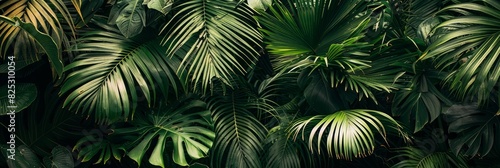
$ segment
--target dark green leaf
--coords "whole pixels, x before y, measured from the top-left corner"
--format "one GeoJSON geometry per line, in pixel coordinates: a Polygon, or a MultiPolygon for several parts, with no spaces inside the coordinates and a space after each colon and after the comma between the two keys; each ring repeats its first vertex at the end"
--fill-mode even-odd
{"type": "Polygon", "coordinates": [[[142,29],[146,24],[146,13],[144,8],[142,4],[142,0],[120,0],[112,7],[110,15],[110,23],[114,24],[115,22],[120,31],[124,36],[128,38],[133,37],[141,33],[142,29]]]}
{"type": "Polygon", "coordinates": [[[23,110],[29,106],[34,102],[36,98],[38,93],[37,88],[34,84],[28,83],[16,83],[18,84],[13,83],[12,85],[4,85],[0,86],[0,93],[2,93],[2,96],[0,96],[0,115],[5,115],[8,113],[12,110],[13,110],[17,113],[23,110]],[[9,99],[9,95],[14,96],[16,96],[12,99],[9,99]],[[9,92],[8,93],[9,87],[11,87],[10,89],[14,91],[15,92],[9,92]],[[11,106],[16,106],[12,108],[8,108],[11,106]]]}
{"type": "Polygon", "coordinates": [[[464,155],[469,156],[484,156],[491,152],[494,145],[500,143],[500,141],[497,130],[500,130],[500,120],[499,113],[481,111],[472,105],[462,106],[464,105],[455,105],[448,109],[446,114],[450,123],[448,130],[451,133],[458,133],[456,137],[449,139],[450,146],[453,153],[458,154],[462,151],[465,151],[464,155]]]}

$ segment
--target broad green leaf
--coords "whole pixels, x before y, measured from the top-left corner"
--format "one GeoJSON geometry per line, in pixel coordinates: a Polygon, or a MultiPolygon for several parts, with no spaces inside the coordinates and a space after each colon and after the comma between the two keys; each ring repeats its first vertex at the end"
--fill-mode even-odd
{"type": "Polygon", "coordinates": [[[309,104],[314,110],[320,114],[330,114],[333,112],[341,110],[346,108],[346,104],[340,99],[338,92],[330,87],[326,81],[317,75],[313,77],[313,78],[304,91],[304,96],[309,104]]]}
{"type": "Polygon", "coordinates": [[[48,35],[39,31],[32,23],[28,23],[21,21],[17,16],[13,19],[7,17],[2,15],[0,15],[0,20],[16,27],[18,27],[35,39],[35,40],[43,49],[48,56],[49,59],[53,68],[57,73],[60,77],[62,75],[63,69],[64,67],[59,55],[59,50],[57,45],[50,35],[48,35]]]}
{"type": "MultiPolygon", "coordinates": [[[[7,165],[12,168],[26,168],[37,167],[41,167],[42,165],[40,161],[37,156],[31,149],[24,145],[21,145],[15,148],[15,155],[12,160],[12,158],[5,160],[7,161],[7,165]]],[[[2,154],[6,159],[10,152],[8,150],[12,149],[7,145],[2,144],[1,146],[0,144],[0,149],[2,149],[2,154]]]]}
{"type": "MultiPolygon", "coordinates": [[[[15,61],[15,71],[17,72],[26,67],[34,63],[36,63],[28,60],[21,60],[18,58],[16,58],[15,61]]],[[[9,72],[8,68],[9,66],[7,61],[2,64],[0,64],[0,73],[8,74],[7,73],[9,72]]]]}
{"type": "Polygon", "coordinates": [[[99,11],[99,9],[103,4],[106,1],[102,0],[73,0],[76,1],[81,1],[81,7],[79,10],[79,16],[81,13],[81,17],[79,17],[75,18],[75,24],[77,28],[81,28],[89,23],[94,16],[95,13],[99,11]]]}
{"type": "Polygon", "coordinates": [[[174,2],[173,0],[144,0],[143,5],[147,5],[148,8],[157,10],[165,15],[172,9],[172,6],[174,2]]]}
{"type": "Polygon", "coordinates": [[[134,126],[130,128],[119,128],[115,130],[115,136],[132,136],[131,141],[127,143],[128,153],[126,154],[140,165],[144,157],[148,157],[148,162],[155,166],[165,167],[166,165],[163,159],[167,153],[172,153],[172,160],[177,164],[183,166],[188,166],[188,160],[194,160],[206,157],[215,137],[215,133],[211,129],[211,123],[206,120],[210,113],[206,110],[203,110],[206,106],[204,102],[194,99],[184,98],[168,106],[162,105],[155,112],[145,115],[140,115],[130,123],[134,126]],[[172,142],[172,149],[166,148],[168,142],[172,142]],[[151,146],[153,147],[152,153],[148,154],[145,152],[149,151],[151,146]]]}
{"type": "Polygon", "coordinates": [[[116,3],[111,10],[110,15],[110,23],[114,24],[115,22],[120,31],[124,36],[128,38],[133,37],[141,33],[143,28],[146,24],[146,13],[144,8],[142,4],[142,0],[121,0],[116,3]]]}
{"type": "Polygon", "coordinates": [[[10,112],[9,111],[13,110],[17,113],[23,110],[29,106],[34,102],[36,98],[38,93],[37,88],[34,84],[28,83],[16,83],[18,84],[8,85],[4,85],[0,86],[0,93],[2,93],[2,96],[0,96],[0,115],[5,115],[10,112]],[[11,99],[9,98],[9,94],[13,96],[15,96],[15,98],[11,99]],[[9,88],[10,86],[11,88],[14,92],[8,92],[9,88]],[[12,106],[15,106],[15,108],[8,108],[12,106]]]}
{"type": "MultiPolygon", "coordinates": [[[[145,153],[148,149],[152,140],[152,138],[157,134],[155,133],[149,133],[148,135],[144,136],[144,137],[141,142],[127,153],[128,156],[135,161],[136,161],[140,167],[141,162],[142,164],[142,159],[145,153]]],[[[152,155],[149,157],[159,157],[156,155],[152,155]]],[[[164,142],[159,142],[162,143],[164,142]]],[[[119,133],[118,131],[117,133],[119,133]]]]}
{"type": "Polygon", "coordinates": [[[403,89],[399,91],[395,94],[392,112],[393,115],[402,117],[399,119],[406,125],[413,129],[414,133],[419,131],[424,128],[425,125],[432,122],[439,116],[440,116],[444,108],[451,106],[451,102],[436,88],[430,79],[424,75],[419,76],[415,77],[412,81],[413,87],[408,89],[403,89]]]}

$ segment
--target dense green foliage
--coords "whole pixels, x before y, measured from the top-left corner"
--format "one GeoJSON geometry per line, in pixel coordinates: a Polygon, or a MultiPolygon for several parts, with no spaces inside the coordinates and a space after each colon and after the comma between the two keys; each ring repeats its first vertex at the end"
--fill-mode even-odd
{"type": "MultiPolygon", "coordinates": [[[[239,168],[284,167],[500,167],[500,131],[500,2],[493,0],[286,0],[250,0],[246,1],[212,0],[4,0],[0,6],[0,78],[7,79],[7,62],[16,61],[16,160],[6,159],[7,145],[3,144],[0,167],[233,167],[239,168]]],[[[1,136],[8,140],[7,86],[2,82],[0,100],[1,136]]]]}

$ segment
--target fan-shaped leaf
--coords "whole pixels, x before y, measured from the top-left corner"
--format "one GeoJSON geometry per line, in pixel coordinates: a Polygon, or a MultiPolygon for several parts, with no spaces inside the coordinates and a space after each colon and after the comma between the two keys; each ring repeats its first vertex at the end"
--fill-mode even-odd
{"type": "Polygon", "coordinates": [[[340,43],[354,34],[364,28],[362,23],[369,17],[365,13],[361,14],[365,9],[365,2],[357,0],[355,1],[337,1],[319,0],[315,1],[307,0],[292,0],[293,6],[287,9],[284,4],[280,3],[270,8],[271,13],[262,13],[263,16],[258,18],[259,23],[263,25],[262,32],[266,35],[265,37],[269,42],[267,47],[271,53],[284,56],[293,56],[302,54],[309,55],[325,55],[332,43],[340,43]]]}
{"type": "Polygon", "coordinates": [[[300,134],[302,139],[308,142],[310,151],[314,151],[315,147],[319,154],[320,153],[322,144],[326,144],[327,152],[330,157],[334,155],[338,158],[351,160],[354,157],[365,157],[373,152],[375,145],[375,132],[378,132],[385,140],[387,130],[395,130],[399,131],[400,127],[398,123],[388,115],[382,112],[371,110],[366,110],[356,109],[354,110],[349,110],[339,111],[329,115],[319,115],[311,117],[306,117],[296,120],[288,129],[289,135],[296,139],[300,134]],[[326,138],[322,137],[326,134],[326,138]]]}

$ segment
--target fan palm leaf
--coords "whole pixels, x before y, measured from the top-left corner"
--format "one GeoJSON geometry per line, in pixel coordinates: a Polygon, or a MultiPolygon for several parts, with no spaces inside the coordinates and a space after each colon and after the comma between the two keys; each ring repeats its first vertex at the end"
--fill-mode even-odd
{"type": "Polygon", "coordinates": [[[387,129],[394,130],[400,130],[400,125],[388,115],[382,112],[372,110],[356,109],[350,110],[338,111],[329,115],[320,115],[309,117],[305,117],[294,121],[288,129],[289,135],[296,139],[300,134],[301,139],[307,141],[310,151],[317,151],[319,155],[325,149],[321,149],[322,143],[325,143],[328,156],[337,158],[350,160],[355,157],[364,157],[370,154],[374,151],[375,143],[375,133],[379,133],[385,140],[387,129]],[[323,138],[325,134],[327,138],[323,138]]]}
{"type": "Polygon", "coordinates": [[[228,84],[234,74],[240,74],[246,72],[246,69],[257,61],[258,54],[257,49],[259,48],[261,40],[261,35],[255,28],[255,24],[252,17],[253,11],[244,4],[238,4],[232,1],[225,1],[217,0],[213,1],[201,0],[190,0],[180,3],[177,7],[178,11],[171,20],[164,28],[166,34],[162,44],[166,46],[167,50],[167,56],[173,56],[181,47],[187,47],[188,49],[183,57],[182,64],[178,70],[181,71],[186,71],[190,74],[195,86],[201,83],[202,89],[205,92],[211,82],[212,78],[217,78],[228,84]]]}
{"type": "Polygon", "coordinates": [[[165,57],[165,50],[159,44],[159,39],[146,40],[142,41],[129,39],[120,34],[119,30],[115,28],[96,21],[95,23],[102,27],[104,30],[91,31],[87,32],[84,37],[79,38],[79,42],[75,47],[75,51],[81,53],[76,57],[74,62],[68,65],[64,70],[69,73],[62,87],[61,94],[68,94],[64,104],[66,108],[80,110],[85,113],[95,113],[96,120],[100,123],[117,121],[133,117],[140,96],[144,96],[145,100],[149,105],[156,100],[158,87],[163,96],[168,96],[169,91],[172,89],[177,93],[181,89],[178,85],[178,79],[174,69],[178,63],[174,57],[168,60],[165,57]]]}
{"type": "Polygon", "coordinates": [[[270,13],[263,13],[261,17],[258,17],[258,21],[264,27],[260,30],[264,33],[267,45],[266,47],[271,54],[286,56],[297,56],[302,54],[307,55],[325,55],[332,43],[341,43],[363,28],[363,24],[368,18],[365,12],[366,8],[366,2],[357,0],[352,2],[342,1],[333,1],[321,0],[317,1],[307,0],[293,0],[288,9],[283,3],[279,3],[269,9],[270,13]]]}

